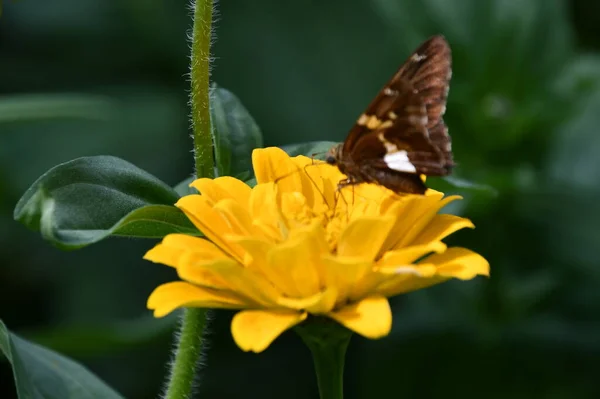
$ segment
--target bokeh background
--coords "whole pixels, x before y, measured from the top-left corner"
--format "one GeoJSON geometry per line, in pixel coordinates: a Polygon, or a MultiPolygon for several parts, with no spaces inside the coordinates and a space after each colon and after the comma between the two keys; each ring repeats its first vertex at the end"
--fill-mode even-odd
{"type": "MultiPolygon", "coordinates": [[[[314,140],[342,140],[355,119],[413,48],[432,34],[444,33],[453,48],[454,70],[446,120],[454,140],[456,175],[497,191],[448,188],[466,198],[450,210],[472,218],[478,229],[457,233],[450,242],[472,248],[489,258],[493,278],[450,283],[394,299],[394,328],[389,337],[376,342],[354,337],[347,359],[346,398],[600,398],[600,96],[600,3],[594,0],[346,0],[261,1],[221,0],[214,47],[213,80],[237,94],[261,127],[267,146],[314,140]]],[[[0,23],[0,316],[12,331],[81,361],[127,398],[154,398],[160,392],[172,346],[172,331],[177,318],[154,320],[145,308],[145,299],[156,285],[174,279],[171,269],[141,260],[154,241],[111,239],[78,251],[61,252],[12,219],[12,211],[21,194],[40,175],[53,165],[82,156],[106,154],[121,156],[173,186],[193,172],[187,102],[188,32],[191,25],[188,0],[6,0],[0,23]]],[[[230,312],[216,312],[197,395],[203,398],[317,398],[317,389],[309,352],[290,331],[261,355],[241,353],[229,334],[230,312]]],[[[14,397],[9,364],[0,361],[0,398],[14,397]]]]}

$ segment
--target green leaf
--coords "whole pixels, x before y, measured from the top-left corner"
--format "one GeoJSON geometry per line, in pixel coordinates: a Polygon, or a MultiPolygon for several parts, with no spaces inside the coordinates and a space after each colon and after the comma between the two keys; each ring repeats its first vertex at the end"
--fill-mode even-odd
{"type": "Polygon", "coordinates": [[[6,357],[12,366],[18,398],[37,399],[70,399],[100,398],[109,399],[122,397],[82,365],[55,352],[25,340],[8,331],[4,323],[0,320],[0,350],[6,357]]]}
{"type": "Polygon", "coordinates": [[[196,178],[195,176],[190,176],[176,185],[174,189],[181,197],[192,194],[198,194],[198,191],[196,189],[189,186],[196,178]]]}
{"type": "Polygon", "coordinates": [[[215,158],[218,175],[225,175],[234,176],[246,172],[252,168],[251,158],[253,149],[263,147],[263,140],[261,131],[250,114],[235,95],[227,90],[214,85],[211,96],[211,119],[213,131],[213,138],[215,149],[215,158]]]}
{"type": "Polygon", "coordinates": [[[253,177],[249,179],[244,182],[250,187],[252,187],[256,186],[257,182],[255,177],[253,177]]]}
{"type": "MultiPolygon", "coordinates": [[[[498,191],[493,187],[488,185],[475,183],[465,179],[452,175],[447,176],[436,178],[431,178],[431,182],[433,182],[437,189],[443,191],[448,191],[448,188],[457,188],[463,190],[484,192],[494,196],[498,195],[498,191]]],[[[429,178],[427,182],[430,182],[429,178]]]]}
{"type": "Polygon", "coordinates": [[[314,159],[324,160],[327,153],[333,146],[339,144],[331,141],[315,141],[311,142],[301,143],[286,145],[280,147],[290,156],[304,155],[308,157],[314,157],[314,159]]]}
{"type": "Polygon", "coordinates": [[[177,232],[189,234],[200,234],[197,230],[181,211],[172,205],[180,198],[175,191],[157,178],[121,159],[109,156],[97,156],[76,159],[52,168],[37,180],[25,193],[19,201],[14,212],[14,218],[34,230],[39,230],[44,238],[62,249],[76,249],[94,243],[111,235],[148,238],[160,238],[167,234],[177,232]]]}

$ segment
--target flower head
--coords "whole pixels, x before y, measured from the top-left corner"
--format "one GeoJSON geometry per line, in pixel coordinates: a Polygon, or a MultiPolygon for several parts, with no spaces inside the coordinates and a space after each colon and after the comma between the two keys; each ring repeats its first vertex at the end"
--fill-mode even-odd
{"type": "Polygon", "coordinates": [[[192,184],[201,194],[184,196],[176,204],[208,239],[176,234],[167,235],[162,242],[146,253],[145,259],[175,267],[181,280],[158,286],[147,300],[156,317],[161,317],[180,307],[241,309],[234,317],[231,328],[235,341],[243,350],[262,351],[281,333],[304,320],[311,314],[329,317],[357,333],[369,338],[377,338],[387,335],[391,329],[392,317],[387,298],[433,285],[452,278],[466,280],[489,273],[489,263],[478,254],[463,248],[448,248],[441,240],[460,229],[474,225],[467,219],[437,212],[448,203],[459,198],[430,190],[424,195],[398,195],[378,185],[364,184],[337,189],[337,183],[345,177],[333,165],[313,164],[312,159],[302,156],[291,158],[278,147],[254,150],[253,163],[257,184],[252,188],[232,177],[196,180],[192,184]]]}

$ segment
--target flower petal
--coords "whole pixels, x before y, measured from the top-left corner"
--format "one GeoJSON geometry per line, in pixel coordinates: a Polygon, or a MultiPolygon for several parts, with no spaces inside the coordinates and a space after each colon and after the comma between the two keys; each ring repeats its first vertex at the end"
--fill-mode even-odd
{"type": "Polygon", "coordinates": [[[180,234],[170,234],[165,237],[162,242],[158,244],[144,255],[144,259],[174,267],[176,268],[182,256],[193,253],[200,258],[210,259],[223,258],[227,258],[227,255],[211,242],[202,238],[180,234]]]}
{"type": "Polygon", "coordinates": [[[251,191],[251,188],[243,182],[235,178],[228,176],[223,176],[215,179],[201,178],[194,181],[189,185],[195,188],[206,198],[207,198],[214,203],[224,199],[234,199],[243,206],[247,206],[251,191]]]}
{"type": "Polygon", "coordinates": [[[247,298],[248,302],[259,304],[263,306],[271,306],[275,305],[281,293],[260,275],[251,271],[232,259],[219,259],[203,262],[198,262],[190,258],[188,262],[184,257],[177,269],[180,278],[200,286],[236,292],[241,296],[247,298]]]}
{"type": "Polygon", "coordinates": [[[321,289],[322,283],[319,271],[323,269],[321,262],[321,255],[325,254],[328,250],[322,227],[317,223],[313,223],[309,228],[295,231],[294,235],[285,242],[271,249],[266,257],[269,265],[268,272],[268,277],[287,297],[298,298],[310,296],[318,293],[321,289]]]}
{"type": "Polygon", "coordinates": [[[359,256],[366,259],[373,260],[380,251],[396,221],[394,217],[361,217],[350,222],[343,231],[339,239],[337,248],[339,256],[348,257],[352,257],[359,256]]]}
{"type": "Polygon", "coordinates": [[[269,346],[283,332],[306,319],[307,314],[298,312],[280,311],[246,310],[237,313],[232,320],[231,329],[232,335],[237,345],[244,351],[252,351],[257,353],[261,352],[269,346]]]}
{"type": "Polygon", "coordinates": [[[255,173],[257,184],[269,182],[276,182],[281,192],[290,192],[297,191],[302,192],[302,177],[301,179],[302,168],[297,167],[291,160],[288,154],[280,148],[273,147],[253,149],[252,158],[253,168],[255,173]]]}
{"type": "Polygon", "coordinates": [[[397,244],[402,240],[413,224],[426,212],[438,202],[442,196],[425,196],[409,195],[400,197],[397,201],[382,202],[381,206],[386,208],[379,211],[386,215],[396,215],[397,221],[382,248],[385,251],[395,247],[401,248],[397,244]]]}
{"type": "Polygon", "coordinates": [[[232,234],[231,228],[226,222],[222,214],[212,207],[209,200],[200,195],[189,195],[179,199],[175,205],[182,210],[194,225],[209,239],[219,247],[240,262],[242,262],[244,257],[244,252],[240,247],[226,241],[223,236],[227,234],[232,234]]]}
{"type": "Polygon", "coordinates": [[[454,277],[464,280],[472,279],[477,275],[489,275],[489,264],[482,256],[469,250],[462,248],[450,248],[443,253],[430,255],[425,260],[414,266],[414,270],[410,271],[408,267],[403,270],[399,269],[395,276],[384,281],[378,286],[376,291],[382,295],[389,297],[418,290],[438,284],[454,277]]]}
{"type": "Polygon", "coordinates": [[[328,316],[332,318],[349,329],[365,337],[373,339],[382,337],[388,335],[391,329],[392,321],[392,316],[390,307],[387,298],[380,296],[371,296],[359,302],[353,303],[335,312],[329,313],[328,316]]]}
{"type": "Polygon", "coordinates": [[[370,260],[356,257],[342,257],[330,255],[326,255],[322,258],[325,268],[325,287],[336,287],[338,296],[337,303],[344,303],[353,293],[355,289],[359,289],[361,280],[372,271],[373,265],[370,260]]]}
{"type": "Polygon", "coordinates": [[[442,194],[433,194],[424,196],[412,196],[407,200],[389,208],[398,214],[397,223],[383,247],[386,249],[390,248],[397,249],[410,245],[418,234],[428,225],[440,209],[450,202],[462,198],[458,196],[450,196],[442,199],[442,194]]]}
{"type": "Polygon", "coordinates": [[[214,209],[219,212],[220,212],[225,222],[229,226],[230,234],[239,235],[245,235],[250,236],[254,235],[254,230],[249,212],[248,212],[247,207],[241,205],[236,201],[232,199],[225,199],[218,202],[214,205],[214,209]]]}
{"type": "Polygon", "coordinates": [[[267,259],[267,254],[276,244],[269,241],[263,238],[247,236],[228,235],[224,237],[227,241],[240,246],[245,251],[244,266],[250,269],[261,273],[266,276],[269,274],[267,259]]]}
{"type": "Polygon", "coordinates": [[[329,287],[325,290],[309,297],[301,298],[295,299],[297,298],[280,297],[276,303],[282,307],[297,310],[305,310],[313,314],[323,314],[332,310],[336,304],[337,298],[337,289],[334,287],[329,287]]]}
{"type": "Polygon", "coordinates": [[[248,307],[248,303],[238,296],[230,292],[210,289],[195,286],[186,282],[172,282],[158,286],[152,293],[148,299],[147,304],[148,309],[154,310],[154,317],[162,317],[181,307],[219,308],[236,309],[248,307]]]}
{"type": "Polygon", "coordinates": [[[263,237],[267,238],[273,241],[280,241],[284,236],[282,230],[287,230],[284,225],[280,210],[277,203],[277,186],[273,183],[263,183],[255,186],[252,190],[249,202],[249,211],[255,227],[262,232],[263,237]]]}
{"type": "Polygon", "coordinates": [[[310,158],[303,156],[297,156],[290,159],[294,164],[302,170],[307,180],[311,183],[308,187],[312,192],[312,195],[307,195],[306,198],[314,202],[308,202],[314,207],[321,210],[330,209],[335,206],[336,198],[337,184],[346,177],[338,170],[338,168],[321,161],[316,161],[310,158]]]}
{"type": "Polygon", "coordinates": [[[474,228],[473,223],[468,219],[453,215],[447,214],[436,214],[427,227],[412,241],[411,245],[420,245],[435,241],[440,241],[451,234],[463,228],[474,228]]]}
{"type": "MultiPolygon", "coordinates": [[[[428,226],[436,215],[438,211],[444,207],[449,203],[459,199],[463,199],[460,196],[454,195],[442,199],[428,209],[418,218],[414,224],[412,224],[400,242],[399,241],[398,247],[403,247],[412,244],[415,238],[424,228],[428,226]]],[[[435,196],[429,196],[428,198],[435,198],[435,196]]]]}
{"type": "Polygon", "coordinates": [[[478,275],[489,276],[489,264],[487,260],[480,255],[468,249],[457,247],[449,248],[445,253],[431,255],[422,262],[423,265],[432,265],[437,266],[437,274],[444,277],[454,277],[463,280],[468,280],[473,278],[478,275]]]}
{"type": "Polygon", "coordinates": [[[439,253],[446,251],[446,245],[439,241],[437,242],[433,242],[423,245],[413,245],[397,250],[386,252],[383,256],[377,263],[377,270],[384,271],[387,269],[395,269],[400,266],[409,265],[416,261],[420,258],[432,252],[439,253]]]}

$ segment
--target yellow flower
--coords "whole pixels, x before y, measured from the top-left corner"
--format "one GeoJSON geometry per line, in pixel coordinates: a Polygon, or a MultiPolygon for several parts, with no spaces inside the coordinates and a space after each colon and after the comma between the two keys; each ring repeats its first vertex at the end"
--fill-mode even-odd
{"type": "Polygon", "coordinates": [[[444,205],[461,197],[453,196],[444,198],[443,194],[430,189],[425,195],[398,195],[378,185],[362,184],[337,191],[337,183],[344,178],[337,168],[302,156],[291,158],[279,148],[266,148],[253,151],[253,163],[257,184],[252,188],[232,177],[196,180],[192,184],[201,194],[184,196],[176,204],[208,239],[176,234],[167,235],[162,242],[146,253],[145,259],[175,267],[182,281],[170,282],[157,287],[148,299],[148,308],[154,310],[155,317],[161,317],[181,307],[242,309],[233,317],[231,328],[233,337],[240,348],[246,351],[262,352],[281,333],[306,319],[309,314],[327,316],[367,338],[381,338],[391,330],[392,316],[387,298],[436,284],[451,278],[466,280],[489,273],[489,263],[478,254],[463,248],[447,248],[442,239],[460,229],[474,226],[468,219],[437,213],[444,205]]]}

